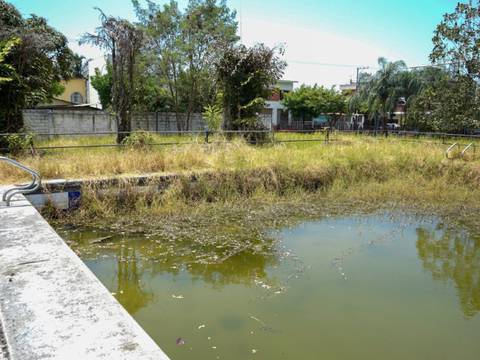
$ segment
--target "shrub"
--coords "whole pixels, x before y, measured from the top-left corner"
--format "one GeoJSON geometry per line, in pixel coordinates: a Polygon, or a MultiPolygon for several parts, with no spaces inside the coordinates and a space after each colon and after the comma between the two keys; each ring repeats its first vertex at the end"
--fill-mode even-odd
{"type": "Polygon", "coordinates": [[[124,140],[123,138],[122,144],[138,149],[146,149],[149,145],[153,143],[154,141],[153,137],[149,132],[141,130],[142,131],[136,131],[127,136],[124,140]]]}
{"type": "Polygon", "coordinates": [[[5,137],[5,141],[8,152],[13,155],[20,155],[28,153],[29,151],[33,151],[33,138],[34,138],[32,134],[11,134],[5,137]]]}
{"type": "Polygon", "coordinates": [[[219,130],[223,119],[221,106],[215,105],[209,105],[204,108],[203,117],[208,127],[209,132],[210,131],[215,131],[219,130]]]}
{"type": "Polygon", "coordinates": [[[244,131],[243,135],[247,141],[251,144],[263,144],[271,141],[270,137],[271,135],[268,128],[262,123],[258,117],[252,117],[248,118],[243,118],[238,121],[239,127],[240,130],[244,131]]]}

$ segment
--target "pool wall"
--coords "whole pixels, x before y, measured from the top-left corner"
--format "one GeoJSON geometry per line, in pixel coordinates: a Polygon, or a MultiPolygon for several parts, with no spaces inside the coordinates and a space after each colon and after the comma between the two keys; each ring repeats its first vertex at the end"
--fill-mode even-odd
{"type": "MultiPolygon", "coordinates": [[[[145,359],[168,360],[167,356],[117,301],[24,196],[16,195],[10,207],[0,202],[0,320],[3,331],[3,349],[0,359],[26,360],[41,359],[145,359]]],[[[62,191],[54,194],[68,193],[54,196],[66,206],[65,199],[69,199],[73,190],[64,187],[62,191]]],[[[0,195],[5,189],[0,188],[0,195]]]]}

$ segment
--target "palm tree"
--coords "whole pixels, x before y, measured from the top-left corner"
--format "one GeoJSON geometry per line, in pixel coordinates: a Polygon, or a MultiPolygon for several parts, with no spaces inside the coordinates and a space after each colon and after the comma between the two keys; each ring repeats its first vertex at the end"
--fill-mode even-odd
{"type": "Polygon", "coordinates": [[[370,112],[370,114],[375,116],[379,114],[383,123],[383,128],[386,128],[386,125],[389,113],[393,111],[399,98],[403,91],[400,81],[402,74],[407,72],[407,67],[404,61],[401,60],[393,62],[388,62],[385,58],[381,57],[377,60],[380,68],[374,75],[365,88],[367,101],[370,112]]]}

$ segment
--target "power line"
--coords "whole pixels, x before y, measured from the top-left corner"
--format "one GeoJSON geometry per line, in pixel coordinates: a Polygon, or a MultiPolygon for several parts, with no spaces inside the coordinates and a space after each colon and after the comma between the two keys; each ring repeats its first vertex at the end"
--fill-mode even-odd
{"type": "Polygon", "coordinates": [[[295,63],[299,64],[312,65],[330,67],[342,67],[353,68],[362,67],[362,65],[348,64],[331,63],[327,63],[311,61],[290,60],[289,60],[287,58],[287,63],[295,63]]]}
{"type": "MultiPolygon", "coordinates": [[[[319,66],[328,67],[335,67],[354,68],[358,68],[362,70],[366,69],[375,71],[381,69],[381,67],[377,65],[375,66],[366,66],[358,64],[353,64],[331,63],[327,63],[312,61],[290,60],[286,59],[285,61],[288,63],[319,66]]],[[[404,67],[407,69],[412,69],[410,70],[425,68],[441,68],[445,66],[451,65],[451,63],[445,63],[443,64],[426,64],[404,67]]]]}

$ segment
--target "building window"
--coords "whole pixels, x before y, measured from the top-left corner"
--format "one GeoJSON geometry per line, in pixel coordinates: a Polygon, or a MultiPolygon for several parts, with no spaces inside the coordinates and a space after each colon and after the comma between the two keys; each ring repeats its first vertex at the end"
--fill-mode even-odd
{"type": "Polygon", "coordinates": [[[83,98],[81,94],[77,92],[75,92],[71,94],[71,102],[74,104],[82,104],[83,102],[83,98]]]}

